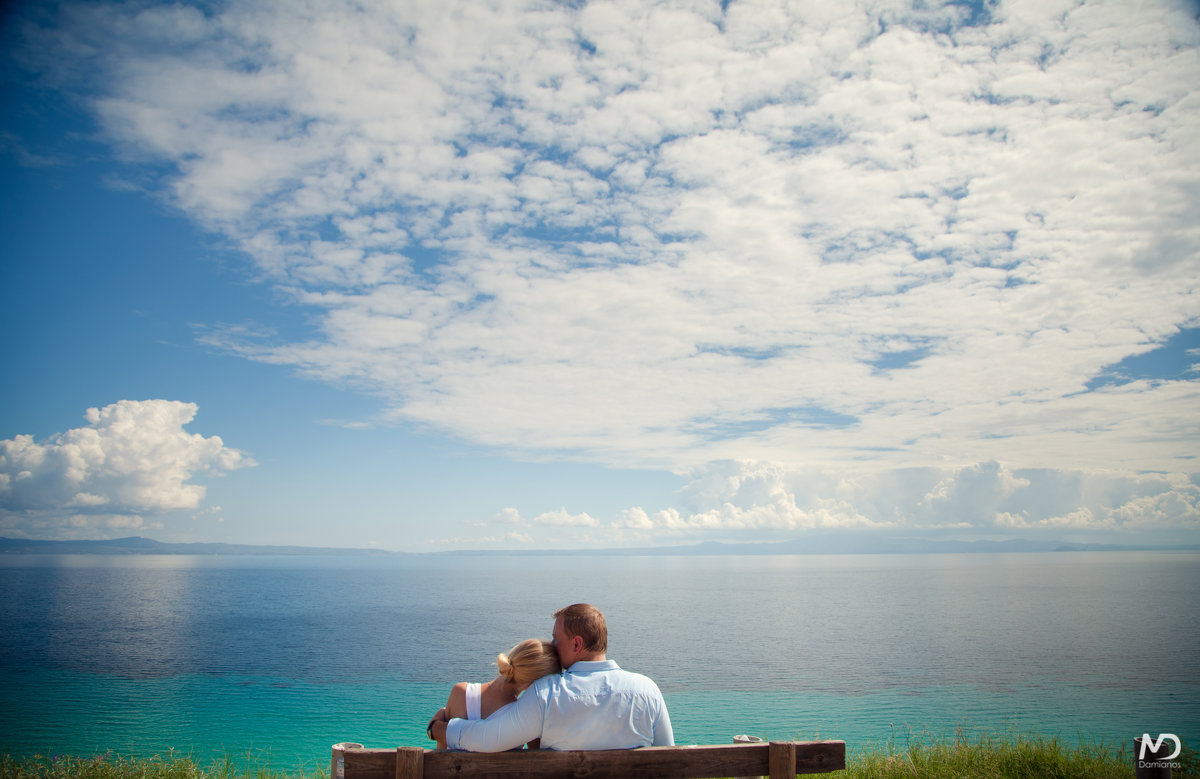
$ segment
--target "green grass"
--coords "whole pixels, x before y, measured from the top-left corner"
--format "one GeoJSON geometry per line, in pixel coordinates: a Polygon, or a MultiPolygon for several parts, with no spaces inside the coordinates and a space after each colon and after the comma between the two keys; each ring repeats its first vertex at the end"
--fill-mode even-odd
{"type": "MultiPolygon", "coordinates": [[[[882,746],[850,750],[846,771],[824,775],[837,779],[1131,779],[1135,777],[1133,747],[1069,746],[1056,739],[1019,734],[959,736],[947,740],[920,733],[891,739],[882,746]]],[[[171,754],[164,757],[136,758],[108,754],[85,758],[66,756],[0,756],[0,779],[327,779],[328,765],[287,771],[266,767],[268,756],[249,755],[243,760],[226,759],[204,766],[187,756],[171,754]]],[[[1187,747],[1175,761],[1181,767],[1173,772],[1173,779],[1200,779],[1200,755],[1187,747]]]]}
{"type": "MultiPolygon", "coordinates": [[[[1118,748],[1102,745],[1068,745],[1057,739],[1019,734],[1001,735],[986,734],[971,736],[960,733],[955,739],[941,739],[925,734],[910,734],[901,746],[893,739],[883,746],[852,751],[847,760],[847,770],[836,775],[845,779],[1039,779],[1135,779],[1133,745],[1118,748]]],[[[1200,779],[1200,760],[1194,750],[1186,749],[1174,762],[1181,766],[1172,773],[1173,779],[1200,779]]]]}
{"type": "Polygon", "coordinates": [[[84,758],[67,755],[46,756],[42,755],[14,756],[6,753],[0,759],[0,779],[328,779],[329,765],[314,768],[285,771],[267,767],[266,756],[248,755],[245,760],[236,761],[229,757],[206,765],[199,764],[189,756],[171,754],[146,758],[123,756],[110,753],[84,758]]]}

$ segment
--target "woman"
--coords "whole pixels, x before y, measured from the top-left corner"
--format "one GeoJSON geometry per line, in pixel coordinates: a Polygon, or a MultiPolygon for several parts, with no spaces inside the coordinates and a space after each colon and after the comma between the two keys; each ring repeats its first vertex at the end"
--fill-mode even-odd
{"type": "MultiPolygon", "coordinates": [[[[555,648],[551,642],[539,639],[528,639],[513,647],[508,654],[498,654],[497,661],[499,675],[490,682],[482,683],[472,683],[460,682],[452,688],[446,706],[439,710],[427,727],[427,734],[433,739],[431,728],[434,721],[457,718],[468,719],[484,719],[504,706],[516,701],[519,694],[543,676],[562,672],[555,648]]],[[[445,740],[438,740],[438,749],[446,749],[445,740]]],[[[537,748],[537,742],[530,742],[530,748],[537,748]]]]}

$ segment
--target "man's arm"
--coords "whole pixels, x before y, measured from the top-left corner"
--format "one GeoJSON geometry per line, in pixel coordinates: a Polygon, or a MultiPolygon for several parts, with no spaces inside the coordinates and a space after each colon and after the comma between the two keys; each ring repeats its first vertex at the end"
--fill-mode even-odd
{"type": "Polygon", "coordinates": [[[654,714],[652,722],[653,732],[652,746],[674,746],[673,729],[666,704],[661,692],[656,684],[651,680],[647,679],[653,690],[652,707],[654,714]]]}
{"type": "Polygon", "coordinates": [[[668,711],[663,702],[659,716],[656,719],[654,725],[654,735],[653,746],[674,746],[673,731],[668,711]]]}
{"type": "Polygon", "coordinates": [[[499,752],[517,748],[542,736],[544,713],[542,699],[531,689],[520,696],[516,702],[506,705],[484,720],[453,719],[446,725],[445,737],[447,748],[481,752],[499,752]]]}

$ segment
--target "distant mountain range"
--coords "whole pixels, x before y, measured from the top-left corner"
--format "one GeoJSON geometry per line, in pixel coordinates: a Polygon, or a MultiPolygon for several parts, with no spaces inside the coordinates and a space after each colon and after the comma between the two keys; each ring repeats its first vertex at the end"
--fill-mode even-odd
{"type": "MultiPolygon", "coordinates": [[[[993,553],[1087,551],[1198,551],[1200,545],[1152,546],[1071,543],[1059,541],[1033,541],[1024,539],[963,541],[910,538],[815,536],[811,538],[779,542],[751,543],[704,542],[695,544],[666,547],[590,549],[584,550],[466,550],[428,554],[495,556],[531,555],[621,555],[632,556],[854,554],[993,553]]],[[[177,555],[260,555],[283,556],[316,555],[353,555],[394,556],[412,554],[371,548],[343,548],[255,545],[220,543],[163,543],[140,536],[108,540],[71,540],[61,541],[0,538],[0,554],[98,554],[119,555],[142,554],[177,555]]]]}
{"type": "Polygon", "coordinates": [[[1200,545],[1151,546],[1147,545],[1119,545],[1016,539],[1001,541],[980,540],[976,541],[940,540],[914,538],[818,537],[777,542],[745,543],[704,542],[691,545],[643,548],[615,548],[588,550],[553,550],[535,551],[469,550],[435,553],[446,555],[569,555],[574,554],[651,556],[724,555],[878,554],[981,553],[1069,552],[1074,551],[1200,551],[1200,545]]]}
{"type": "Polygon", "coordinates": [[[291,546],[250,545],[221,543],[165,543],[141,537],[131,537],[107,540],[37,540],[0,538],[0,554],[102,554],[119,555],[142,554],[175,555],[366,555],[395,555],[400,553],[368,548],[334,548],[291,546]]]}

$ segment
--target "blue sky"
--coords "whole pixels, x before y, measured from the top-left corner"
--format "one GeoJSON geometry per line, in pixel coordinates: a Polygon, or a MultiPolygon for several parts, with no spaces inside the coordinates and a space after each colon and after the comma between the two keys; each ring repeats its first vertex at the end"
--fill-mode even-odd
{"type": "Polygon", "coordinates": [[[1118,543],[1200,543],[1200,375],[1200,227],[1200,28],[1193,3],[520,3],[350,3],[301,0],[234,3],[14,3],[3,13],[0,217],[6,379],[0,406],[0,535],[51,539],[145,535],[163,540],[361,546],[402,550],[567,548],[803,538],[807,534],[1066,539],[1118,543]]]}

